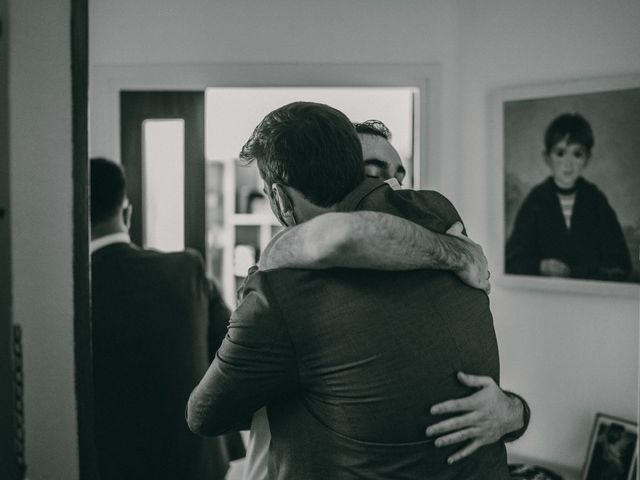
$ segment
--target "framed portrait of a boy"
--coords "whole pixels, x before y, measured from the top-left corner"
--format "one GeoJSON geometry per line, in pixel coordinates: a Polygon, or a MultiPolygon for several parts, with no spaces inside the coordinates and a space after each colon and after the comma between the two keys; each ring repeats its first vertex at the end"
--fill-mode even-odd
{"type": "Polygon", "coordinates": [[[616,480],[636,480],[638,436],[637,424],[604,414],[599,412],[596,416],[581,477],[581,480],[599,480],[603,479],[616,480]]]}
{"type": "Polygon", "coordinates": [[[640,75],[604,79],[501,89],[490,96],[490,155],[497,168],[490,174],[496,179],[493,190],[494,244],[490,246],[490,254],[499,262],[500,272],[495,281],[511,286],[638,297],[640,287],[640,75]]]}

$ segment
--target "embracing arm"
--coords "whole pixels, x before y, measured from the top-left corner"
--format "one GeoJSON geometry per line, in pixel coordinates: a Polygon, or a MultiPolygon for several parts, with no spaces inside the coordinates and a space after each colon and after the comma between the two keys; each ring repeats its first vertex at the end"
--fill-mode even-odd
{"type": "Polygon", "coordinates": [[[465,283],[488,292],[490,288],[488,277],[487,261],[480,246],[462,234],[462,224],[458,222],[452,226],[446,234],[438,234],[408,220],[389,214],[367,211],[348,213],[327,213],[295,227],[286,229],[276,236],[265,250],[260,260],[260,270],[267,270],[277,268],[311,268],[320,269],[338,267],[386,270],[437,269],[454,271],[465,283]]]}

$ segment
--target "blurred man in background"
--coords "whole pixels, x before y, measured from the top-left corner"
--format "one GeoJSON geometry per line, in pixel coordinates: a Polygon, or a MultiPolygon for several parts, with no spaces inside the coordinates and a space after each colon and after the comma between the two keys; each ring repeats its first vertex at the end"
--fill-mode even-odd
{"type": "Polygon", "coordinates": [[[204,263],[200,255],[192,250],[168,253],[142,249],[131,243],[128,233],[132,209],[126,195],[125,173],[118,164],[102,158],[94,158],[90,162],[91,195],[92,322],[96,443],[100,478],[104,480],[149,479],[212,480],[225,478],[230,460],[245,456],[240,434],[204,439],[191,433],[184,420],[184,408],[190,392],[204,373],[223,339],[230,314],[214,284],[206,277],[204,263]]]}

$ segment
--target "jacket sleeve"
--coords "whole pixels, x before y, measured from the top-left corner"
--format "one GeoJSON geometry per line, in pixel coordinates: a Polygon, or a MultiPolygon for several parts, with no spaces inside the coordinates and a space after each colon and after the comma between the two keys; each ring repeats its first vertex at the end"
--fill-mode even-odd
{"type": "Polygon", "coordinates": [[[215,282],[211,279],[207,278],[208,296],[208,311],[209,325],[208,329],[209,343],[209,361],[212,361],[217,351],[220,347],[225,336],[226,335],[231,313],[224,300],[215,282]]]}
{"type": "Polygon", "coordinates": [[[536,249],[536,234],[537,210],[534,197],[530,194],[525,200],[518,212],[515,220],[512,232],[506,244],[505,253],[505,272],[511,274],[540,275],[540,259],[536,249]]]}
{"type": "Polygon", "coordinates": [[[232,315],[227,335],[205,375],[190,395],[187,407],[187,423],[194,433],[211,436],[234,430],[252,414],[271,401],[291,393],[297,386],[297,366],[292,346],[285,323],[281,319],[279,310],[269,290],[265,274],[258,272],[251,276],[245,287],[245,296],[243,301],[232,315]]]}
{"type": "Polygon", "coordinates": [[[215,281],[207,277],[205,263],[200,253],[192,249],[186,249],[185,254],[189,257],[191,262],[195,288],[198,295],[202,297],[207,309],[207,314],[206,318],[207,324],[208,360],[212,361],[226,334],[231,313],[225,302],[215,281]]]}

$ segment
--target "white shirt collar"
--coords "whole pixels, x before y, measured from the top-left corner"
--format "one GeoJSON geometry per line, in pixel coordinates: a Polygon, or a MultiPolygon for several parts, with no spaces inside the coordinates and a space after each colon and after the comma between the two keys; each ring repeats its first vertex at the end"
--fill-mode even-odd
{"type": "Polygon", "coordinates": [[[111,234],[100,237],[90,242],[90,253],[93,253],[98,250],[112,244],[119,243],[130,243],[130,238],[128,232],[120,232],[111,234]]]}
{"type": "Polygon", "coordinates": [[[392,177],[384,181],[394,190],[398,190],[403,188],[402,187],[401,185],[395,177],[392,177]]]}

